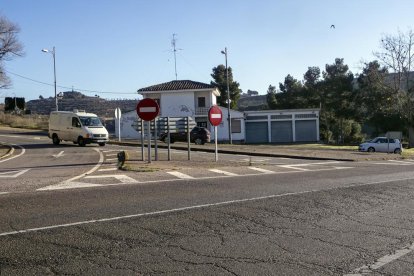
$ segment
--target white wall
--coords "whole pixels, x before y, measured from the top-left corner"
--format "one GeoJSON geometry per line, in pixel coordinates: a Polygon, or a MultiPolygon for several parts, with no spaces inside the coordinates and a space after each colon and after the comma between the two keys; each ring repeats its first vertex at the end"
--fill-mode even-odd
{"type": "MultiPolygon", "coordinates": [[[[228,123],[228,112],[227,108],[221,107],[220,108],[222,112],[223,116],[223,118],[221,124],[217,126],[217,135],[218,141],[227,141],[229,140],[228,123]]],[[[239,133],[232,133],[232,140],[234,141],[238,141],[245,140],[245,133],[244,114],[241,112],[233,110],[231,110],[231,118],[234,119],[240,119],[241,121],[241,132],[239,133]]],[[[214,138],[214,126],[212,126],[210,130],[211,131],[211,135],[212,141],[214,138]]]]}
{"type": "MultiPolygon", "coordinates": [[[[136,111],[131,111],[125,113],[121,115],[121,141],[123,137],[124,138],[130,138],[128,139],[135,138],[140,138],[140,133],[131,125],[136,124],[136,123],[138,119],[138,115],[137,115],[136,111]]],[[[116,118],[115,121],[115,136],[118,137],[118,122],[116,118]]]]}
{"type": "Polygon", "coordinates": [[[195,100],[194,93],[184,92],[186,93],[178,92],[171,93],[165,93],[161,94],[161,102],[160,100],[161,108],[161,112],[160,116],[165,117],[169,116],[172,117],[188,117],[186,116],[194,117],[195,113],[195,100]]]}

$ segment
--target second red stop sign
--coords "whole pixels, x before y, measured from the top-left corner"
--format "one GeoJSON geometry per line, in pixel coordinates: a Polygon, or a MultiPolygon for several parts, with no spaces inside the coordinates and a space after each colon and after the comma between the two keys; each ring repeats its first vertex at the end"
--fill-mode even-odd
{"type": "Polygon", "coordinates": [[[209,110],[208,115],[210,123],[214,126],[218,126],[221,122],[223,117],[221,109],[216,105],[214,106],[212,106],[209,110]]]}

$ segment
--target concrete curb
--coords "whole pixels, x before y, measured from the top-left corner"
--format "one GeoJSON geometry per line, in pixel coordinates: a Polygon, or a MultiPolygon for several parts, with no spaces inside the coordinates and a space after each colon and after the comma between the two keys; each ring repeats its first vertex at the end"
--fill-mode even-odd
{"type": "MultiPolygon", "coordinates": [[[[218,149],[218,153],[243,155],[267,157],[282,158],[302,159],[309,160],[325,160],[336,161],[355,162],[355,159],[341,158],[332,158],[313,156],[312,157],[308,156],[293,155],[283,154],[265,153],[257,152],[237,151],[233,150],[222,150],[218,149]]],[[[129,142],[109,141],[108,144],[141,147],[140,143],[133,142],[129,142]]],[[[191,151],[195,151],[215,153],[215,149],[204,148],[204,149],[196,147],[191,149],[191,151]]],[[[187,147],[177,146],[170,146],[171,149],[178,150],[183,150],[187,151],[187,147]]],[[[157,144],[158,148],[168,149],[168,146],[157,144]]],[[[152,148],[156,147],[152,143],[152,148]]]]}

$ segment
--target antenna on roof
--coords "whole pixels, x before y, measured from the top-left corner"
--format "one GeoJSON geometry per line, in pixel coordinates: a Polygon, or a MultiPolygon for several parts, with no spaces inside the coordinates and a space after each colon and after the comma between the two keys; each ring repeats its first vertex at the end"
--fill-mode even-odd
{"type": "Polygon", "coordinates": [[[173,38],[172,39],[171,44],[173,48],[174,56],[175,72],[176,81],[177,79],[178,81],[177,72],[176,55],[177,50],[184,50],[182,49],[177,49],[176,46],[176,41],[177,41],[175,37],[178,34],[173,34],[173,38]]]}

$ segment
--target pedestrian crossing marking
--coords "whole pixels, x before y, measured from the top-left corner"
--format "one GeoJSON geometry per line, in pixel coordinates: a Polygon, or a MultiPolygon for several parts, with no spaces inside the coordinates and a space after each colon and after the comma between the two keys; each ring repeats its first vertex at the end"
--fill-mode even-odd
{"type": "Polygon", "coordinates": [[[107,171],[114,171],[118,169],[116,168],[107,168],[103,169],[99,169],[98,171],[102,172],[107,171]]]}
{"type": "Polygon", "coordinates": [[[265,173],[275,173],[274,171],[268,170],[262,168],[252,167],[249,166],[248,168],[252,170],[254,170],[265,173]]]}
{"type": "Polygon", "coordinates": [[[223,174],[227,176],[238,176],[238,174],[233,173],[217,169],[211,169],[208,171],[214,172],[219,174],[223,174]]]}
{"type": "Polygon", "coordinates": [[[188,175],[177,171],[171,171],[167,172],[167,173],[181,179],[194,179],[194,177],[188,175]]]}
{"type": "Polygon", "coordinates": [[[93,176],[87,176],[84,178],[91,179],[108,178],[115,178],[121,182],[124,183],[134,183],[138,182],[138,181],[128,176],[124,175],[95,175],[93,176]]]}

